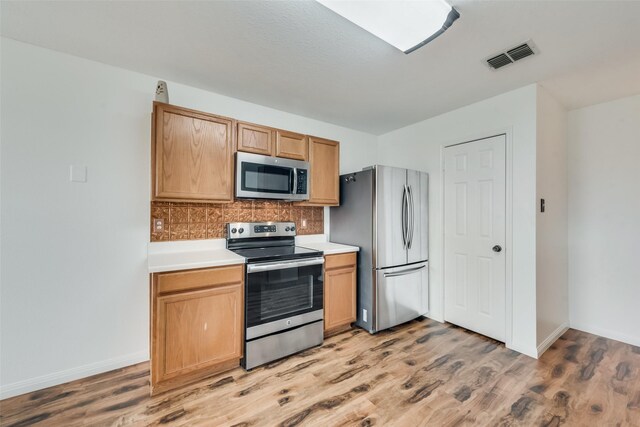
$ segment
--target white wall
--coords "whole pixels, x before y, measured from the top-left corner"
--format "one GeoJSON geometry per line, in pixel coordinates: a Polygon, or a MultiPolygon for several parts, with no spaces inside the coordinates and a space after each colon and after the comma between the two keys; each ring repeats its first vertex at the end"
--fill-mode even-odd
{"type": "Polygon", "coordinates": [[[569,294],[571,327],[640,346],[640,110],[640,95],[621,99],[576,110],[569,112],[569,294]]]}
{"type": "MultiPolygon", "coordinates": [[[[1,224],[0,381],[2,398],[142,361],[148,358],[149,285],[146,269],[146,250],[149,237],[150,141],[150,116],[156,78],[2,38],[1,43],[1,224]],[[69,168],[71,164],[88,166],[87,183],[70,183],[69,168]]],[[[272,126],[313,134],[341,141],[341,170],[347,172],[376,162],[376,140],[374,136],[173,83],[168,81],[171,103],[272,126]]]]}
{"type": "Polygon", "coordinates": [[[542,87],[537,86],[537,169],[536,178],[537,186],[536,249],[537,315],[537,345],[539,354],[552,344],[559,335],[565,331],[569,324],[568,303],[568,278],[567,184],[567,113],[564,107],[542,87]],[[545,198],[546,206],[544,214],[540,210],[540,198],[545,198]]]}
{"type": "Polygon", "coordinates": [[[442,322],[444,313],[443,298],[443,230],[441,185],[442,181],[441,148],[445,145],[493,135],[508,128],[512,140],[513,190],[513,243],[504,245],[513,257],[513,329],[510,347],[528,355],[537,356],[536,343],[536,165],[536,85],[530,85],[447,113],[389,133],[379,137],[378,146],[379,163],[427,171],[430,175],[429,201],[430,205],[430,283],[431,317],[442,322]]]}

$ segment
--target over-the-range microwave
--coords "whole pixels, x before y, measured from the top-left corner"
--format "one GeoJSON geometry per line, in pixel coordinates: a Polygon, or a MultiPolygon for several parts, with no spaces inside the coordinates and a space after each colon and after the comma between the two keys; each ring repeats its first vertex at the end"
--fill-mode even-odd
{"type": "Polygon", "coordinates": [[[309,163],[307,162],[248,153],[238,152],[236,156],[236,198],[262,198],[297,201],[309,199],[308,188],[309,163]]]}

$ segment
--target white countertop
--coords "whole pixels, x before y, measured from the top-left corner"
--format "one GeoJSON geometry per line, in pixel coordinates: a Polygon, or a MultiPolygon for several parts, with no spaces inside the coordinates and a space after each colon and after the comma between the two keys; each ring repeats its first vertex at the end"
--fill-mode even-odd
{"type": "Polygon", "coordinates": [[[322,251],[326,255],[354,252],[358,252],[360,247],[329,242],[326,235],[322,234],[317,235],[296,236],[296,245],[315,250],[322,251]]]}
{"type": "MultiPolygon", "coordinates": [[[[245,258],[226,249],[226,239],[208,239],[206,240],[196,240],[161,242],[152,242],[148,244],[148,272],[153,273],[240,264],[245,264],[245,258]]],[[[359,247],[329,242],[325,234],[318,235],[296,236],[295,243],[299,246],[321,251],[326,255],[354,252],[359,251],[359,247]]]]}
{"type": "Polygon", "coordinates": [[[148,272],[152,273],[232,265],[245,263],[244,257],[238,255],[233,252],[226,249],[226,243],[225,239],[209,239],[207,240],[173,241],[169,242],[151,242],[148,246],[148,272]]]}

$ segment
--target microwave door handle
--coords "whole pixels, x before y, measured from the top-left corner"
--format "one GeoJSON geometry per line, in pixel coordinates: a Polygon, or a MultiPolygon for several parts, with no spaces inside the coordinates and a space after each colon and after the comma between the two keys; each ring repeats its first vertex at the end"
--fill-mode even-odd
{"type": "Polygon", "coordinates": [[[297,168],[293,168],[292,175],[293,175],[293,179],[292,192],[291,194],[296,195],[297,193],[297,181],[298,181],[297,177],[298,173],[297,172],[297,168]]]}

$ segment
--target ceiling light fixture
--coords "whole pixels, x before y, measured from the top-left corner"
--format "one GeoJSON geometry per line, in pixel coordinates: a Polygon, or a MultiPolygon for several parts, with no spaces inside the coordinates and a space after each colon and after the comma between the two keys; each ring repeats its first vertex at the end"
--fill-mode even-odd
{"type": "Polygon", "coordinates": [[[338,14],[407,54],[423,46],[443,33],[460,15],[456,10],[443,0],[316,0],[321,4],[338,14]]]}

